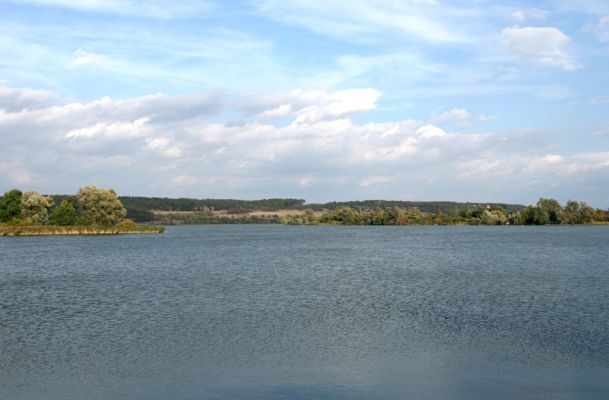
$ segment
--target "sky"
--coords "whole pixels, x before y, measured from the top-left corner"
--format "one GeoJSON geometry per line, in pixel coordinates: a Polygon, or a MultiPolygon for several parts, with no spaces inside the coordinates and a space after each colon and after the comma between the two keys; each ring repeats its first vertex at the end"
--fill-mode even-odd
{"type": "Polygon", "coordinates": [[[375,199],[534,203],[541,197],[582,200],[595,207],[609,208],[609,0],[554,1],[328,0],[189,1],[50,0],[0,1],[0,192],[16,187],[46,193],[74,193],[84,184],[115,188],[121,195],[253,199],[279,197],[302,198],[310,202],[375,199]]]}

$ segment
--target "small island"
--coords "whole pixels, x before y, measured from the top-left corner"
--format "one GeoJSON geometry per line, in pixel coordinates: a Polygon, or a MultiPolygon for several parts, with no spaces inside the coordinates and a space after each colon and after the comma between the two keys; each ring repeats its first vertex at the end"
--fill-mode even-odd
{"type": "Polygon", "coordinates": [[[76,195],[65,198],[59,204],[55,204],[53,197],[43,195],[34,191],[28,191],[24,193],[18,189],[14,189],[7,192],[0,198],[0,236],[30,236],[53,235],[102,235],[125,234],[156,234],[164,232],[164,227],[139,225],[130,219],[125,219],[126,210],[113,189],[105,189],[92,186],[86,186],[79,189],[76,195]]]}

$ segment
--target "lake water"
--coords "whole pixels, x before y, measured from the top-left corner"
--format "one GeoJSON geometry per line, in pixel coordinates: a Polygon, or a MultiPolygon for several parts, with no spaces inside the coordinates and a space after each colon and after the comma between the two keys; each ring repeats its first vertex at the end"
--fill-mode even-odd
{"type": "Polygon", "coordinates": [[[547,227],[327,227],[251,226],[169,227],[164,235],[70,236],[0,238],[0,398],[4,400],[149,399],[599,399],[609,399],[609,226],[547,227]]]}

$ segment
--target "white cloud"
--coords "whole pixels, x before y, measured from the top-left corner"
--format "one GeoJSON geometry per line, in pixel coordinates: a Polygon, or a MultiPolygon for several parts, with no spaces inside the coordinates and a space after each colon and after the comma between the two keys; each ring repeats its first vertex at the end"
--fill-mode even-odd
{"type": "Polygon", "coordinates": [[[419,128],[416,132],[416,134],[421,136],[422,138],[427,139],[445,136],[446,134],[444,130],[440,128],[434,126],[430,124],[429,124],[419,128]]]}
{"type": "Polygon", "coordinates": [[[594,24],[588,24],[584,27],[584,31],[594,34],[600,41],[605,42],[609,42],[609,15],[600,18],[598,22],[594,24]]]}
{"type": "Polygon", "coordinates": [[[164,137],[155,137],[157,138],[146,139],[146,149],[152,151],[157,152],[166,157],[171,158],[177,158],[181,156],[183,152],[179,146],[172,145],[172,141],[168,138],[164,137]]]}
{"type": "Polygon", "coordinates": [[[471,115],[466,109],[462,108],[457,108],[442,113],[432,118],[436,122],[446,122],[453,123],[458,126],[468,126],[473,124],[477,122],[484,122],[490,119],[489,117],[482,114],[475,116],[471,115]]]}
{"type": "Polygon", "coordinates": [[[303,123],[314,123],[329,118],[334,118],[343,117],[354,113],[368,111],[374,109],[377,101],[381,95],[379,91],[367,88],[368,89],[354,89],[335,92],[327,94],[320,97],[317,104],[303,108],[297,111],[297,116],[294,122],[298,124],[303,123]]]}
{"type": "Polygon", "coordinates": [[[581,66],[574,57],[570,55],[567,48],[570,41],[569,37],[559,30],[552,27],[510,27],[502,30],[501,36],[506,48],[512,56],[521,61],[534,64],[553,67],[557,67],[567,70],[574,70],[580,68],[581,66]]]}
{"type": "Polygon", "coordinates": [[[397,2],[388,0],[363,0],[355,2],[344,0],[330,0],[323,2],[315,0],[264,0],[256,3],[260,12],[281,22],[306,28],[316,32],[342,39],[361,41],[369,41],[393,35],[436,43],[449,42],[461,42],[469,40],[468,35],[459,28],[469,25],[451,23],[451,18],[465,19],[471,14],[462,8],[430,0],[405,0],[397,2]]]}
{"type": "Polygon", "coordinates": [[[169,183],[171,186],[191,186],[196,184],[200,181],[199,180],[196,176],[186,175],[181,175],[171,178],[171,179],[169,183]]]}
{"type": "Polygon", "coordinates": [[[306,122],[277,125],[259,120],[254,113],[240,111],[239,99],[221,99],[229,115],[241,114],[244,120],[241,124],[227,125],[208,112],[218,107],[209,95],[153,95],[121,100],[104,98],[85,103],[46,106],[28,110],[3,111],[0,115],[0,146],[6,154],[19,155],[0,162],[0,187],[23,182],[49,192],[70,191],[91,181],[113,187],[124,194],[185,195],[201,197],[230,197],[300,196],[313,200],[335,200],[366,197],[400,198],[406,189],[412,198],[488,199],[488,193],[494,193],[496,200],[513,201],[519,196],[551,195],[549,182],[564,182],[564,191],[582,188],[582,199],[595,201],[594,192],[584,192],[586,180],[608,184],[609,161],[606,155],[585,153],[566,155],[556,150],[548,154],[546,143],[538,143],[532,138],[525,143],[516,137],[486,134],[448,132],[432,124],[422,124],[413,120],[400,120],[377,123],[355,123],[349,115],[375,107],[379,93],[365,90],[352,92],[290,92],[260,98],[265,110],[275,110],[286,104],[291,105],[294,122],[307,115],[306,122]],[[529,185],[533,180],[547,182],[535,185],[529,185]],[[189,109],[191,101],[201,104],[189,109]]]}
{"type": "Polygon", "coordinates": [[[209,2],[203,0],[195,2],[179,2],[163,0],[148,0],[144,2],[131,0],[83,0],[79,1],[69,0],[22,0],[24,2],[48,6],[67,8],[91,12],[101,12],[122,15],[161,18],[173,18],[186,16],[190,16],[194,13],[206,12],[213,9],[209,2]]]}
{"type": "Polygon", "coordinates": [[[396,178],[395,174],[394,176],[371,176],[361,181],[360,184],[361,187],[367,187],[376,185],[380,185],[392,182],[396,179],[396,178]]]}
{"type": "Polygon", "coordinates": [[[292,106],[289,104],[282,104],[274,108],[269,110],[265,110],[264,112],[258,114],[257,117],[260,120],[272,120],[284,117],[290,114],[292,110],[292,106]]]}
{"type": "Polygon", "coordinates": [[[131,122],[102,122],[89,126],[71,130],[63,136],[67,139],[84,139],[100,137],[108,139],[125,139],[149,135],[149,131],[146,125],[149,120],[148,118],[141,118],[131,122]]]}
{"type": "Polygon", "coordinates": [[[81,49],[77,49],[74,54],[74,57],[70,65],[74,68],[78,67],[87,66],[100,66],[107,63],[109,61],[108,57],[103,55],[92,52],[89,52],[81,49]]]}
{"type": "Polygon", "coordinates": [[[519,22],[523,22],[528,19],[544,21],[547,18],[548,12],[545,10],[534,8],[529,9],[525,9],[517,10],[512,13],[512,18],[519,22]]]}
{"type": "Polygon", "coordinates": [[[41,90],[25,89],[17,89],[0,86],[0,110],[13,111],[20,111],[26,109],[32,109],[50,105],[57,100],[55,95],[50,92],[41,90]]]}

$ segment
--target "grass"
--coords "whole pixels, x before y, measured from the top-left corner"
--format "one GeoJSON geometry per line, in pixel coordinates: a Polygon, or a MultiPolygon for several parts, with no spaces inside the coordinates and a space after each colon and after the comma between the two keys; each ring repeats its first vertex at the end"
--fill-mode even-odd
{"type": "Polygon", "coordinates": [[[8,225],[4,226],[0,226],[0,236],[31,236],[54,235],[103,235],[126,234],[158,234],[164,232],[165,228],[153,226],[140,226],[142,225],[123,227],[79,226],[63,226],[17,225],[13,226],[8,225]]]}

